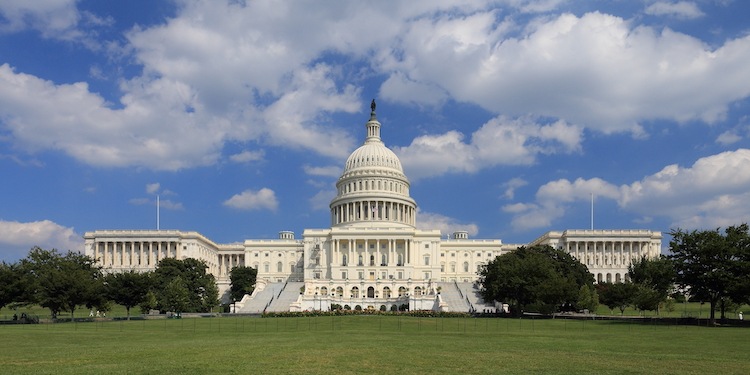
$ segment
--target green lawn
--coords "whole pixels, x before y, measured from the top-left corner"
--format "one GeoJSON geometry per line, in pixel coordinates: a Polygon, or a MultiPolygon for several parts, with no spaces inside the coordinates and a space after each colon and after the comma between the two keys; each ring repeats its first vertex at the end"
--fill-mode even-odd
{"type": "Polygon", "coordinates": [[[305,318],[200,318],[169,320],[168,319],[0,326],[0,368],[4,374],[44,373],[65,374],[93,373],[120,374],[205,373],[433,373],[444,374],[467,373],[652,374],[750,374],[750,329],[743,328],[654,325],[612,321],[527,319],[425,318],[382,316],[340,316],[305,318]]]}

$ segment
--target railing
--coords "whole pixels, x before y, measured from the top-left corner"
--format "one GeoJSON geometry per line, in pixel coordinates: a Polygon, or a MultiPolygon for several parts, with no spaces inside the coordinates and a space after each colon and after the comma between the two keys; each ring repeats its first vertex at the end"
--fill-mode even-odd
{"type": "Polygon", "coordinates": [[[263,313],[265,313],[267,309],[273,301],[274,300],[274,296],[272,296],[268,303],[265,306],[263,310],[263,313]]]}

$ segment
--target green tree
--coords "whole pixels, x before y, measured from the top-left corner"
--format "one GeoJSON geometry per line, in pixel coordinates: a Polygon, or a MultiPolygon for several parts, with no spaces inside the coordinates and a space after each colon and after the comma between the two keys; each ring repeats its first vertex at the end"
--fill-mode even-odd
{"type": "Polygon", "coordinates": [[[593,287],[594,278],[585,266],[563,251],[544,246],[522,247],[502,255],[491,261],[480,271],[481,295],[487,301],[501,301],[514,305],[513,314],[519,314],[521,310],[534,311],[548,313],[556,311],[563,305],[576,305],[581,286],[593,287]]]}
{"type": "Polygon", "coordinates": [[[692,295],[705,295],[710,303],[710,322],[715,324],[715,313],[717,304],[722,298],[733,295],[738,299],[742,298],[743,285],[748,285],[747,276],[747,261],[750,257],[748,225],[742,224],[738,226],[730,226],[722,233],[719,228],[712,230],[695,230],[690,232],[679,229],[671,231],[672,240],[670,246],[678,283],[685,288],[689,288],[692,295]]]}
{"type": "Polygon", "coordinates": [[[167,310],[166,306],[161,303],[166,300],[165,292],[166,286],[172,282],[176,277],[180,278],[184,284],[188,292],[188,304],[181,312],[209,312],[211,309],[219,304],[218,297],[218,291],[214,276],[206,272],[208,267],[203,261],[191,258],[180,260],[173,258],[165,258],[158,263],[153,275],[154,293],[159,304],[158,308],[163,311],[167,310]]]}
{"type": "Polygon", "coordinates": [[[594,286],[582,285],[579,290],[578,297],[576,304],[576,308],[580,310],[586,309],[590,312],[595,312],[598,307],[599,303],[599,297],[597,292],[594,286]]]}
{"type": "Polygon", "coordinates": [[[0,263],[0,309],[12,303],[15,304],[24,304],[28,299],[25,284],[26,275],[17,263],[7,263],[4,261],[0,263]]]}
{"type": "Polygon", "coordinates": [[[160,302],[165,310],[175,312],[183,312],[187,310],[190,303],[190,298],[188,289],[183,279],[179,276],[173,278],[165,287],[162,294],[162,299],[160,302]]]}
{"type": "Polygon", "coordinates": [[[137,272],[133,270],[129,270],[121,273],[113,273],[107,274],[104,278],[105,293],[107,297],[116,303],[126,307],[127,315],[127,319],[130,320],[130,309],[140,304],[144,301],[151,286],[151,281],[150,274],[137,272]]]}
{"type": "Polygon", "coordinates": [[[95,264],[95,260],[79,253],[69,251],[66,255],[62,255],[55,250],[47,251],[35,246],[30,252],[27,258],[21,261],[22,266],[31,276],[29,280],[33,301],[44,307],[49,309],[54,317],[62,311],[70,312],[72,322],[77,306],[100,304],[103,298],[102,270],[95,264]]]}
{"type": "Polygon", "coordinates": [[[230,280],[231,284],[230,293],[230,297],[233,302],[239,301],[247,294],[252,294],[255,284],[257,275],[257,271],[254,267],[236,266],[230,272],[230,280]]]}
{"type": "Polygon", "coordinates": [[[600,283],[597,287],[601,303],[607,306],[612,310],[616,308],[620,310],[622,316],[626,308],[634,303],[634,298],[638,290],[637,285],[627,282],[629,283],[600,283]]]}
{"type": "Polygon", "coordinates": [[[659,307],[662,302],[666,301],[669,295],[673,292],[676,276],[673,263],[671,260],[663,255],[657,258],[649,258],[644,256],[632,262],[628,268],[628,274],[632,283],[638,285],[634,302],[639,306],[641,310],[656,310],[659,314],[659,307]]]}

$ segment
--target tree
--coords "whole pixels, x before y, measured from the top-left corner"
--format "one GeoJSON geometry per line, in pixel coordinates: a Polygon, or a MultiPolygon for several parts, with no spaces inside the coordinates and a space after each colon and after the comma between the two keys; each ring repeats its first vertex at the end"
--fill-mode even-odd
{"type": "Polygon", "coordinates": [[[599,298],[598,294],[596,290],[593,286],[583,285],[579,288],[578,298],[576,304],[576,308],[580,310],[587,310],[590,312],[595,312],[598,307],[599,303],[599,298]]]}
{"type": "Polygon", "coordinates": [[[18,264],[14,263],[9,264],[4,261],[0,263],[0,309],[12,303],[22,303],[27,300],[25,284],[25,275],[24,273],[18,264]]]}
{"type": "Polygon", "coordinates": [[[186,311],[190,303],[190,298],[188,289],[184,281],[181,277],[175,277],[167,284],[163,290],[161,304],[167,311],[178,312],[182,312],[186,311]]]}
{"type": "Polygon", "coordinates": [[[747,261],[750,256],[750,236],[748,232],[749,228],[747,224],[742,224],[738,226],[729,226],[722,234],[719,228],[712,230],[704,230],[684,231],[680,229],[674,230],[669,233],[673,238],[670,244],[672,254],[670,258],[675,262],[674,266],[677,273],[677,281],[685,288],[690,288],[692,295],[705,295],[710,303],[710,321],[714,325],[717,303],[723,298],[734,294],[736,298],[741,298],[743,285],[747,285],[747,272],[747,261]]]}
{"type": "Polygon", "coordinates": [[[246,294],[252,294],[255,284],[257,275],[257,271],[254,267],[236,266],[230,272],[230,279],[231,283],[230,296],[232,302],[240,301],[246,294]]]}
{"type": "Polygon", "coordinates": [[[555,312],[564,304],[575,305],[578,300],[578,294],[582,286],[593,287],[594,277],[590,274],[585,266],[563,251],[554,249],[546,244],[542,246],[522,247],[502,255],[491,261],[480,271],[481,294],[485,301],[503,301],[514,305],[513,313],[518,314],[521,310],[536,311],[547,313],[555,312]]]}
{"type": "Polygon", "coordinates": [[[627,282],[629,283],[600,283],[597,287],[601,303],[607,306],[612,310],[616,308],[620,310],[622,316],[626,308],[634,303],[634,298],[639,288],[634,284],[627,282]]]}
{"type": "Polygon", "coordinates": [[[130,309],[142,303],[145,299],[150,289],[151,282],[149,273],[140,273],[133,270],[120,273],[111,273],[105,276],[104,280],[105,290],[105,295],[116,303],[126,307],[127,315],[127,319],[130,320],[130,309]]]}
{"type": "Polygon", "coordinates": [[[628,268],[628,273],[631,281],[638,286],[633,301],[640,310],[656,310],[658,315],[660,304],[666,300],[673,290],[676,276],[674,270],[673,261],[662,255],[658,258],[650,258],[643,256],[630,264],[628,268]]]}
{"type": "Polygon", "coordinates": [[[218,297],[218,289],[216,285],[214,276],[206,272],[208,266],[202,261],[191,258],[180,260],[173,258],[165,258],[158,263],[153,275],[154,292],[160,310],[166,311],[167,307],[162,303],[167,300],[165,293],[167,287],[176,277],[181,279],[188,293],[188,301],[186,307],[180,311],[185,312],[208,312],[215,306],[219,304],[218,297]]]}
{"type": "Polygon", "coordinates": [[[103,294],[102,274],[100,267],[96,266],[95,260],[79,253],[69,251],[66,255],[61,255],[55,249],[48,251],[35,246],[30,252],[27,258],[21,261],[22,266],[31,276],[29,280],[33,301],[50,310],[53,317],[63,311],[71,312],[71,322],[74,318],[74,312],[78,306],[102,304],[103,294]]]}

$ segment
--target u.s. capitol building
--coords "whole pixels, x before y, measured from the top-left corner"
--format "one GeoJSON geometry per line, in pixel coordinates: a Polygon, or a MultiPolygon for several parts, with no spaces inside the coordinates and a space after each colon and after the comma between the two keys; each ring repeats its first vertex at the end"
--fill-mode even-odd
{"type": "MultiPolygon", "coordinates": [[[[303,230],[302,239],[296,239],[293,232],[281,231],[278,239],[250,239],[234,244],[217,244],[197,232],[170,230],[99,230],[85,233],[85,254],[94,257],[107,272],[127,270],[149,271],[154,269],[158,261],[166,257],[201,259],[209,266],[208,271],[215,276],[224,302],[228,302],[229,272],[234,266],[250,266],[259,270],[255,292],[237,303],[236,312],[327,310],[333,305],[390,310],[405,305],[412,309],[426,309],[448,311],[469,311],[495,307],[491,303],[485,304],[477,295],[475,285],[480,267],[496,257],[525,244],[504,244],[498,239],[470,239],[467,232],[454,232],[446,239],[440,230],[416,229],[416,202],[409,195],[410,184],[397,157],[382,141],[373,103],[373,109],[366,127],[366,140],[347,159],[343,173],[336,184],[337,196],[330,202],[331,228],[303,230]]],[[[620,282],[625,280],[629,262],[644,255],[654,257],[661,253],[661,232],[648,230],[568,230],[548,232],[528,245],[547,244],[566,251],[585,264],[598,281],[620,282]]]]}

